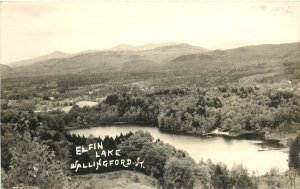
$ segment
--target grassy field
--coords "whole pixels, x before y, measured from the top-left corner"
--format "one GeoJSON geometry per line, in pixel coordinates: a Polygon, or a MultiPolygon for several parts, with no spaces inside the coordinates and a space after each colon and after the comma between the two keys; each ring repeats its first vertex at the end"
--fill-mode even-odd
{"type": "Polygon", "coordinates": [[[98,189],[134,189],[154,189],[156,185],[157,181],[154,179],[140,173],[131,171],[118,171],[114,172],[105,173],[97,174],[79,175],[73,177],[73,180],[78,183],[82,186],[98,189]]]}

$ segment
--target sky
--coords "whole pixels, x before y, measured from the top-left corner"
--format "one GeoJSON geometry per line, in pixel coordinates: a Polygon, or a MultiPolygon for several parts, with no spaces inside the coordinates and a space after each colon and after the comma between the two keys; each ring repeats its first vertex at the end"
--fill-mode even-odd
{"type": "Polygon", "coordinates": [[[159,43],[174,42],[187,43],[205,48],[213,48],[222,44],[244,41],[256,44],[272,44],[300,42],[300,1],[245,1],[241,2],[237,1],[183,1],[179,0],[157,1],[98,1],[78,1],[35,1],[1,2],[0,7],[0,48],[1,64],[6,64],[10,62],[31,58],[57,51],[72,53],[88,50],[106,49],[124,43],[135,45],[141,45],[149,43],[159,43]]]}

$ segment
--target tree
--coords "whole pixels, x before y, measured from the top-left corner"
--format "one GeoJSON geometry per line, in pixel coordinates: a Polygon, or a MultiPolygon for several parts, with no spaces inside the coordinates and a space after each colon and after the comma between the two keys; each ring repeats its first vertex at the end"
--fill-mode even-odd
{"type": "Polygon", "coordinates": [[[217,164],[214,169],[214,171],[212,175],[212,183],[215,189],[227,189],[231,188],[230,180],[229,176],[229,172],[226,166],[227,165],[217,164]]]}
{"type": "Polygon", "coordinates": [[[300,170],[300,159],[299,155],[300,151],[300,134],[298,134],[294,141],[292,143],[290,147],[289,156],[289,167],[294,169],[298,169],[299,172],[300,170]]]}
{"type": "Polygon", "coordinates": [[[249,178],[248,170],[245,168],[240,164],[236,165],[236,163],[232,168],[230,172],[231,181],[234,187],[235,186],[237,188],[249,189],[253,189],[254,188],[254,184],[250,177],[249,178]]]}
{"type": "Polygon", "coordinates": [[[109,106],[116,105],[118,101],[118,95],[114,94],[110,94],[112,95],[108,95],[106,98],[105,103],[107,103],[109,106]]]}
{"type": "Polygon", "coordinates": [[[295,179],[298,171],[299,174],[300,170],[300,159],[299,155],[300,151],[300,134],[298,133],[297,137],[295,139],[292,143],[290,147],[289,155],[289,159],[290,177],[292,186],[296,187],[295,186],[295,179]]]}
{"type": "Polygon", "coordinates": [[[201,182],[203,186],[203,188],[210,188],[211,186],[211,179],[210,170],[208,166],[204,164],[204,161],[201,165],[201,162],[200,164],[196,170],[196,176],[201,182]]]}
{"type": "Polygon", "coordinates": [[[166,163],[165,168],[165,185],[170,186],[168,187],[173,186],[178,189],[185,188],[190,189],[188,188],[193,188],[195,180],[195,176],[194,174],[195,168],[195,164],[193,160],[189,158],[180,158],[170,157],[166,163]]]}
{"type": "Polygon", "coordinates": [[[146,173],[156,178],[159,178],[163,176],[163,171],[167,158],[171,155],[173,151],[172,149],[168,149],[162,142],[157,142],[153,143],[145,144],[140,154],[141,154],[141,158],[144,159],[145,163],[146,173]]]}
{"type": "Polygon", "coordinates": [[[135,133],[126,140],[122,142],[119,146],[122,150],[122,152],[128,156],[129,158],[134,159],[138,158],[140,154],[140,152],[145,144],[148,144],[152,142],[153,141],[153,137],[149,134],[151,133],[140,131],[136,131],[135,133]]]}
{"type": "Polygon", "coordinates": [[[48,150],[48,146],[41,144],[40,139],[36,137],[32,138],[29,132],[25,131],[23,135],[16,133],[17,137],[16,145],[10,148],[10,152],[12,156],[11,160],[10,169],[7,173],[7,179],[3,180],[3,184],[5,188],[18,187],[28,187],[37,186],[42,189],[53,188],[68,188],[68,179],[62,170],[60,162],[56,160],[54,153],[48,150]]]}

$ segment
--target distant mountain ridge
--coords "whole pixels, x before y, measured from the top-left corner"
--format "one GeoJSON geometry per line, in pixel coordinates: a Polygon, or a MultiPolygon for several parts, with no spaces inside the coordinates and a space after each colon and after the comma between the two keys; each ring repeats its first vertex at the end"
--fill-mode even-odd
{"type": "Polygon", "coordinates": [[[258,45],[252,42],[246,41],[235,41],[237,42],[227,43],[221,44],[216,46],[211,49],[216,50],[225,50],[237,48],[241,47],[250,46],[258,45]]]}
{"type": "Polygon", "coordinates": [[[128,47],[122,45],[121,48],[113,48],[116,50],[88,51],[81,53],[73,54],[63,58],[53,58],[37,62],[32,65],[12,68],[6,67],[1,67],[1,73],[3,78],[10,77],[27,76],[77,74],[87,74],[113,72],[135,72],[161,70],[182,70],[186,69],[195,70],[205,70],[208,66],[212,69],[231,66],[244,66],[262,64],[271,64],[275,63],[279,65],[285,62],[300,62],[300,42],[296,43],[291,43],[275,45],[263,45],[249,46],[226,50],[210,50],[184,43],[173,43],[168,45],[164,45],[151,49],[147,49],[152,45],[145,47],[134,47],[135,50],[119,50],[122,49],[132,49],[132,46],[128,47]]]}
{"type": "Polygon", "coordinates": [[[34,76],[43,75],[80,74],[93,72],[95,73],[120,71],[124,70],[131,71],[138,71],[148,69],[156,68],[161,65],[166,64],[176,57],[183,55],[203,52],[207,49],[186,44],[176,43],[168,43],[166,44],[160,44],[133,47],[136,50],[122,50],[118,49],[112,50],[111,49],[99,51],[87,51],[75,54],[69,54],[63,57],[53,58],[53,56],[46,56],[46,60],[43,55],[44,60],[33,63],[30,65],[17,67],[13,67],[2,75],[5,77],[15,75],[34,76]]]}
{"type": "Polygon", "coordinates": [[[52,53],[45,55],[30,59],[22,60],[14,62],[9,63],[8,66],[13,67],[28,66],[34,64],[34,63],[46,60],[53,59],[61,58],[65,58],[69,56],[70,56],[70,54],[64,53],[60,51],[53,51],[52,53]]]}
{"type": "Polygon", "coordinates": [[[180,49],[184,50],[188,49],[190,50],[199,51],[203,52],[209,50],[201,47],[195,46],[185,43],[177,43],[179,44],[174,44],[166,46],[157,47],[156,50],[169,50],[178,49],[176,50],[180,49]]]}
{"type": "Polygon", "coordinates": [[[150,43],[143,45],[135,46],[127,44],[120,44],[114,47],[108,49],[100,50],[90,50],[84,51],[77,53],[66,53],[59,51],[54,51],[51,53],[33,58],[29,59],[12,62],[7,64],[10,68],[11,67],[30,66],[36,63],[52,59],[62,59],[80,55],[85,54],[97,52],[106,51],[142,51],[149,50],[161,47],[175,45],[180,44],[178,43],[168,42],[170,43],[150,43]]]}
{"type": "Polygon", "coordinates": [[[149,50],[165,46],[169,46],[179,44],[179,43],[170,42],[168,43],[150,43],[143,45],[139,45],[135,46],[127,44],[121,44],[106,50],[113,51],[140,51],[149,50]]]}

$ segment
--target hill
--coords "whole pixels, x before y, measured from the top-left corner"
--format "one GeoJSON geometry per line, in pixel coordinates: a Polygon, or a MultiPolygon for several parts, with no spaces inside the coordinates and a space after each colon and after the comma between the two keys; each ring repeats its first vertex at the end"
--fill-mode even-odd
{"type": "Polygon", "coordinates": [[[236,82],[251,83],[272,82],[276,81],[300,79],[300,42],[296,43],[292,43],[275,45],[260,45],[243,47],[226,50],[218,50],[208,51],[201,53],[190,54],[177,57],[164,66],[164,69],[170,69],[174,71],[180,70],[186,73],[194,74],[194,80],[198,80],[200,85],[204,85],[207,83],[211,83],[211,85],[221,85],[227,83],[236,82]]]}
{"type": "Polygon", "coordinates": [[[9,76],[12,70],[10,67],[6,65],[0,64],[0,71],[1,75],[0,73],[1,78],[4,77],[5,77],[9,76]]]}
{"type": "Polygon", "coordinates": [[[180,56],[170,61],[168,66],[178,70],[179,69],[187,69],[185,68],[197,69],[202,68],[200,69],[208,71],[212,71],[223,69],[233,69],[230,71],[236,71],[239,69],[245,70],[246,69],[256,69],[255,72],[261,72],[263,68],[270,69],[274,72],[281,72],[287,69],[287,67],[292,68],[296,68],[300,61],[300,42],[296,43],[285,44],[275,45],[262,45],[242,47],[233,49],[225,50],[219,50],[207,51],[202,53],[198,53],[180,56]]]}
{"type": "Polygon", "coordinates": [[[225,63],[247,63],[251,62],[258,63],[264,61],[272,62],[283,61],[283,60],[288,61],[296,61],[300,60],[300,42],[296,43],[285,44],[275,45],[262,45],[242,47],[228,50],[215,50],[202,53],[181,56],[173,60],[171,63],[176,64],[184,63],[185,64],[198,64],[206,62],[225,63]]]}

